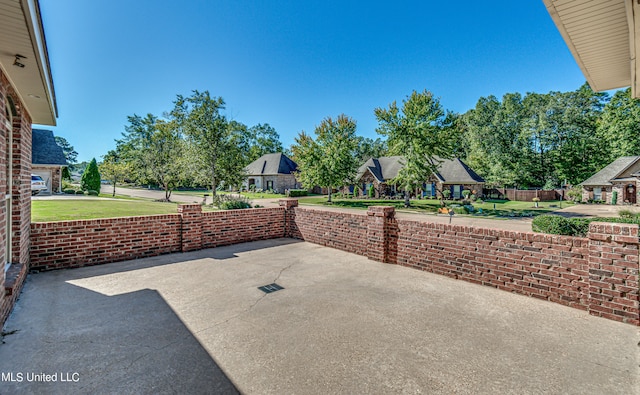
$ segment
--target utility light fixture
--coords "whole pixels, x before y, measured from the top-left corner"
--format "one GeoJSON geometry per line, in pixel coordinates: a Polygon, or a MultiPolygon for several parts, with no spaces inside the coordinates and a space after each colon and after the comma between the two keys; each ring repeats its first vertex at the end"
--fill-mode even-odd
{"type": "Polygon", "coordinates": [[[23,68],[25,67],[25,64],[21,63],[20,59],[26,59],[26,57],[16,53],[15,58],[13,65],[18,67],[23,68]]]}

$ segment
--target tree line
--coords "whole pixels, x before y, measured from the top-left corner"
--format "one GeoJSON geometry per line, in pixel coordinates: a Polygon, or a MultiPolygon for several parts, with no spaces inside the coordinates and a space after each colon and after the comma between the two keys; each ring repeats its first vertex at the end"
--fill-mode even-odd
{"type": "Polygon", "coordinates": [[[621,155],[640,155],[640,106],[638,100],[631,99],[629,89],[617,91],[614,95],[593,92],[586,83],[574,91],[541,93],[507,93],[500,99],[494,96],[481,97],[474,108],[461,115],[445,109],[430,91],[412,92],[399,105],[394,101],[387,106],[374,109],[379,137],[374,139],[357,136],[355,120],[343,114],[335,118],[327,117],[314,129],[314,136],[301,130],[290,149],[284,149],[274,128],[265,123],[249,127],[224,115],[225,103],[221,97],[211,96],[208,91],[195,91],[188,98],[178,94],[171,110],[158,117],[152,114],[129,116],[125,131],[116,142],[116,148],[106,154],[100,167],[104,178],[115,180],[125,179],[140,184],[154,184],[164,189],[167,200],[174,188],[181,186],[206,186],[214,191],[219,187],[238,187],[245,177],[243,168],[263,154],[283,151],[299,165],[298,177],[305,187],[322,186],[330,189],[352,184],[358,167],[371,157],[402,155],[405,165],[395,182],[407,191],[422,184],[437,167],[442,159],[460,157],[493,187],[552,188],[568,184],[577,185],[621,155]]]}

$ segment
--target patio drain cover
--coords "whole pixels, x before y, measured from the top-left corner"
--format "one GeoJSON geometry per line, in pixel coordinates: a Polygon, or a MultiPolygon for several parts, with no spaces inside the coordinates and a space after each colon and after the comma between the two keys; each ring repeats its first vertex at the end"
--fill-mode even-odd
{"type": "Polygon", "coordinates": [[[283,287],[275,283],[274,283],[258,287],[260,290],[268,294],[269,293],[270,293],[284,289],[283,287]]]}

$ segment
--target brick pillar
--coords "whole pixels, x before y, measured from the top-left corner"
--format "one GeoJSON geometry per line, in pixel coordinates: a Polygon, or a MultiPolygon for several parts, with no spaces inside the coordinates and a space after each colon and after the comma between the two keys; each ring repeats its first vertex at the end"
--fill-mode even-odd
{"type": "Polygon", "coordinates": [[[395,208],[390,206],[369,206],[367,213],[367,250],[366,255],[369,259],[387,263],[391,263],[390,255],[391,245],[390,241],[391,237],[392,224],[394,220],[395,208]]]}
{"type": "Polygon", "coordinates": [[[178,212],[181,216],[181,251],[184,252],[198,250],[202,249],[202,209],[200,204],[180,204],[178,207],[178,212]]]}
{"type": "Polygon", "coordinates": [[[287,237],[299,238],[296,224],[295,219],[295,212],[294,208],[298,206],[298,199],[279,199],[279,206],[285,208],[285,232],[284,236],[287,237]]]}
{"type": "Polygon", "coordinates": [[[639,284],[640,257],[638,225],[632,224],[618,224],[599,222],[591,222],[589,229],[589,308],[590,314],[636,325],[640,325],[639,284]]]}

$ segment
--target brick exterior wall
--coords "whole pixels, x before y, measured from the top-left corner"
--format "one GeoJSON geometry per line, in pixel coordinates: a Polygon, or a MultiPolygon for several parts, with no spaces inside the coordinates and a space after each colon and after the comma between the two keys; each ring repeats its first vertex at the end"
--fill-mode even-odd
{"type": "Polygon", "coordinates": [[[0,69],[0,325],[2,325],[13,306],[21,288],[29,267],[31,198],[31,118],[21,101],[19,96],[8,80],[4,73],[0,69]],[[7,240],[11,241],[11,254],[6,250],[7,240]],[[11,155],[11,175],[8,174],[8,159],[11,155]],[[7,195],[11,196],[10,210],[7,210],[7,195]],[[12,224],[11,234],[7,234],[7,222],[12,224]],[[8,261],[12,263],[8,271],[4,270],[8,261]],[[9,175],[12,180],[9,184],[9,175]]]}

